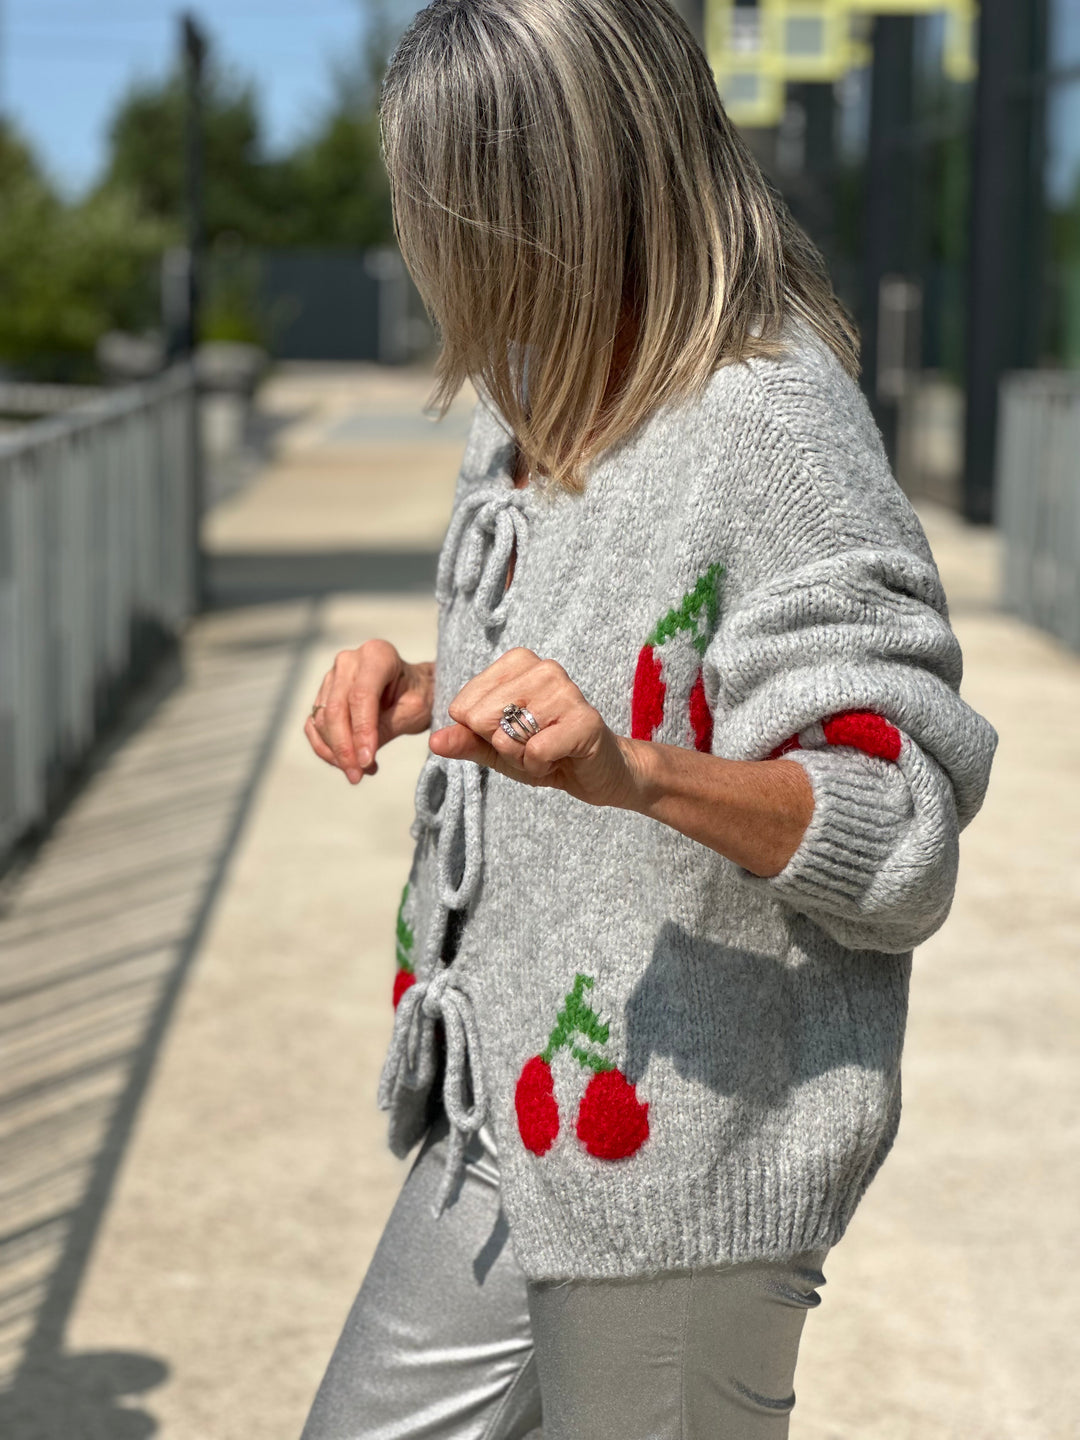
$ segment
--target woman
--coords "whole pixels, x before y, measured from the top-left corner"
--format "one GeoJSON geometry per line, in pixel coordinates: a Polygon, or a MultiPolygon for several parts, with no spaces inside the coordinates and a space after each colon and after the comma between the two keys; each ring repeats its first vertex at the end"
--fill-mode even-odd
{"type": "Polygon", "coordinates": [[[508,1440],[542,1428],[546,1440],[786,1436],[800,1327],[824,1280],[821,1267],[892,1144],[899,1118],[901,1053],[912,950],[944,922],[954,893],[959,833],[983,803],[997,733],[959,697],[962,663],[934,560],[855,382],[855,339],[812,247],[782,208],[724,114],[705,57],[665,0],[436,0],[414,19],[383,82],[383,142],[401,250],[442,336],[437,396],[445,408],[468,376],[479,394],[438,570],[439,632],[435,662],[409,663],[381,639],[337,655],[305,727],[315,753],[357,782],[394,735],[432,729],[416,796],[415,853],[398,916],[395,1028],[380,1091],[395,1154],[421,1146],[308,1417],[303,1440],[437,1436],[508,1440]]]}

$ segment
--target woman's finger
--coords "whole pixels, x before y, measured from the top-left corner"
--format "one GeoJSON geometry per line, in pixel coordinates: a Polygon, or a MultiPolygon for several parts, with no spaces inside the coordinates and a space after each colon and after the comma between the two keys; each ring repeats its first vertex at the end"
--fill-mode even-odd
{"type": "MultiPolygon", "coordinates": [[[[534,656],[514,672],[492,675],[492,666],[464,686],[448,708],[450,717],[490,740],[501,753],[513,758],[515,746],[521,743],[506,735],[500,724],[505,704],[513,703],[528,709],[542,726],[552,724],[569,711],[586,703],[580,691],[561,666],[553,660],[539,660],[534,656]]],[[[518,652],[528,656],[532,652],[518,652]]]]}
{"type": "Polygon", "coordinates": [[[304,732],[314,753],[321,759],[335,768],[339,768],[335,757],[316,728],[314,719],[310,714],[304,721],[304,732]]]}
{"type": "Polygon", "coordinates": [[[319,732],[318,725],[319,716],[325,703],[332,673],[327,672],[319,686],[310,712],[304,722],[304,731],[313,748],[320,757],[325,759],[326,755],[320,752],[320,747],[326,749],[325,741],[319,732]]]}
{"type": "Polygon", "coordinates": [[[595,710],[582,701],[566,710],[556,724],[543,726],[537,735],[531,738],[524,750],[523,767],[530,774],[542,775],[558,761],[579,759],[589,754],[596,742],[599,731],[603,728],[603,721],[595,710]]]}
{"type": "Polygon", "coordinates": [[[346,773],[351,782],[358,783],[361,774],[352,739],[350,712],[347,699],[341,692],[332,690],[317,718],[317,728],[325,743],[332,753],[336,764],[346,773]]]}
{"type": "Polygon", "coordinates": [[[429,738],[429,747],[433,752],[446,758],[470,760],[490,768],[501,769],[499,754],[489,742],[465,725],[454,723],[433,732],[429,738]]]}
{"type": "Polygon", "coordinates": [[[358,783],[362,772],[370,763],[377,747],[377,732],[366,741],[364,759],[359,758],[354,734],[353,711],[354,695],[361,696],[370,691],[369,708],[376,718],[381,691],[393,673],[397,658],[397,651],[388,642],[367,642],[357,649],[339,652],[330,673],[324,708],[319,711],[317,721],[319,731],[352,784],[358,783]]]}
{"type": "Polygon", "coordinates": [[[347,698],[349,710],[351,736],[356,760],[361,768],[368,766],[374,758],[379,742],[379,718],[383,695],[388,687],[401,673],[401,661],[395,650],[387,644],[384,651],[381,647],[366,654],[360,651],[360,658],[349,688],[347,698]]]}
{"type": "MultiPolygon", "coordinates": [[[[327,764],[339,772],[341,768],[336,757],[319,734],[315,726],[314,719],[309,715],[305,720],[304,731],[315,754],[327,764]]],[[[364,775],[375,775],[378,771],[378,761],[372,760],[363,770],[364,775]]]]}
{"type": "Polygon", "coordinates": [[[506,652],[463,685],[448,707],[448,712],[453,719],[468,723],[464,718],[467,713],[479,717],[490,704],[493,697],[499,696],[497,707],[500,714],[503,703],[525,703],[521,697],[525,678],[542,663],[534,652],[523,647],[517,647],[506,652]]]}

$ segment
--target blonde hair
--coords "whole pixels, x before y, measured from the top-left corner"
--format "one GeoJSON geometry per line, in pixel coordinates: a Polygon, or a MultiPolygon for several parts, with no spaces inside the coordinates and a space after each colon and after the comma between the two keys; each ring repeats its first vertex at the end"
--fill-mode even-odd
{"type": "Polygon", "coordinates": [[[791,217],[724,112],[708,62],[689,30],[665,0],[435,0],[416,15],[390,59],[382,87],[381,133],[398,245],[441,339],[431,404],[443,415],[467,377],[496,406],[512,429],[528,466],[558,486],[580,492],[589,460],[634,430],[656,407],[698,394],[718,366],[752,356],[777,356],[785,317],[794,311],[829,345],[852,376],[858,373],[857,333],[830,286],[820,254],[791,217]],[[629,323],[632,340],[615,392],[607,396],[617,333],[629,323]]]}

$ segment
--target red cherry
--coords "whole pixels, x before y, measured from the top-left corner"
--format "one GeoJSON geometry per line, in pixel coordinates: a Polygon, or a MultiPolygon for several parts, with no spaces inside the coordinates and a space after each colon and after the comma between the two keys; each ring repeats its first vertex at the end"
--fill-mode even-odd
{"type": "Polygon", "coordinates": [[[845,711],[834,715],[824,721],[823,728],[826,740],[831,745],[850,746],[861,750],[870,755],[894,762],[898,759],[901,750],[902,738],[899,730],[882,716],[874,712],[845,711]]]}
{"type": "Polygon", "coordinates": [[[662,678],[662,669],[659,657],[653,646],[645,644],[639,653],[634,678],[632,700],[631,737],[637,739],[651,740],[655,731],[663,722],[663,708],[666,686],[662,678]]]}
{"type": "Polygon", "coordinates": [[[707,753],[711,752],[713,732],[713,719],[705,695],[702,670],[699,669],[689,699],[689,714],[695,738],[695,749],[707,753]]]}
{"type": "Polygon", "coordinates": [[[598,1071],[589,1082],[580,1105],[577,1120],[577,1135],[589,1153],[601,1159],[615,1160],[627,1157],[636,1152],[648,1137],[648,1104],[638,1101],[635,1088],[618,1069],[598,1071]]]}
{"type": "Polygon", "coordinates": [[[550,1065],[540,1054],[526,1061],[518,1079],[515,1092],[515,1106],[519,1131],[525,1147],[538,1156],[547,1153],[559,1133],[559,1113],[554,1095],[553,1078],[550,1065]]]}
{"type": "Polygon", "coordinates": [[[395,976],[393,991],[393,1005],[396,1009],[402,997],[411,985],[415,983],[416,977],[414,973],[403,968],[399,968],[395,976]]]}

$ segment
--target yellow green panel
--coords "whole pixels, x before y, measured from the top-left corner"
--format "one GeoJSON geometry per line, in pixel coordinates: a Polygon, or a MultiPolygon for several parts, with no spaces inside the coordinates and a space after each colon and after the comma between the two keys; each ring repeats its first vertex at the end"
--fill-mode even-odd
{"type": "Polygon", "coordinates": [[[954,81],[969,81],[975,74],[974,37],[978,0],[760,0],[756,7],[737,7],[733,0],[706,0],[705,48],[729,117],[739,125],[770,126],[779,123],[785,104],[785,86],[788,81],[828,82],[871,62],[871,49],[861,38],[872,15],[909,15],[945,13],[947,17],[944,59],[945,74],[954,81]]]}

